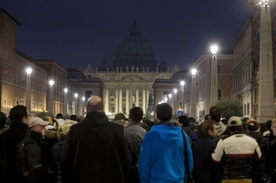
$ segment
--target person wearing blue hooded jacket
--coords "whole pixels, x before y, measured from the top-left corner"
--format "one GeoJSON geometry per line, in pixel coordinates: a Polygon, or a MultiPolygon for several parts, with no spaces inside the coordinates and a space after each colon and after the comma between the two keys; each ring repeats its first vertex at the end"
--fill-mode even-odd
{"type": "Polygon", "coordinates": [[[141,183],[183,183],[187,177],[188,173],[191,173],[193,166],[193,158],[192,153],[191,146],[189,142],[188,137],[176,123],[170,122],[170,120],[172,117],[172,108],[168,103],[163,103],[156,106],[156,117],[159,122],[152,127],[151,130],[146,133],[140,152],[139,160],[138,165],[139,174],[141,183]]]}

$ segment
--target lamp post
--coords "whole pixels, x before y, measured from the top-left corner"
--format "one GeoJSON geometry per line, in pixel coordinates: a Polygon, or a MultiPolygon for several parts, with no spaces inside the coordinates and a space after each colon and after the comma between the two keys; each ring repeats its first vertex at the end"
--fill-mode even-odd
{"type": "Polygon", "coordinates": [[[75,114],[78,115],[78,105],[77,100],[78,102],[77,97],[78,99],[78,93],[76,93],[74,94],[75,100],[75,114]]]}
{"type": "Polygon", "coordinates": [[[212,54],[211,69],[211,74],[210,91],[210,107],[215,105],[218,100],[218,87],[217,70],[217,54],[218,46],[216,45],[212,45],[210,48],[212,54]]]}
{"type": "Polygon", "coordinates": [[[83,103],[83,109],[82,111],[83,115],[82,113],[83,117],[85,113],[85,97],[83,95],[82,99],[83,103]]]}
{"type": "Polygon", "coordinates": [[[195,118],[196,119],[197,119],[196,108],[196,95],[197,97],[196,88],[196,74],[197,70],[196,69],[192,69],[191,71],[192,77],[191,94],[191,99],[190,112],[190,116],[195,118]]]}
{"type": "Polygon", "coordinates": [[[67,98],[68,88],[64,88],[64,107],[63,112],[65,116],[67,113],[67,98]]]}
{"type": "Polygon", "coordinates": [[[181,100],[180,103],[180,107],[183,111],[184,114],[184,89],[185,81],[180,81],[180,83],[181,89],[180,87],[181,91],[181,98],[180,96],[181,100]]]}
{"type": "Polygon", "coordinates": [[[168,94],[169,104],[172,105],[171,102],[172,94],[170,93],[168,94]]]}
{"type": "Polygon", "coordinates": [[[274,118],[274,100],[273,67],[273,56],[272,37],[271,14],[270,8],[268,0],[260,0],[258,4],[260,7],[260,32],[259,55],[259,80],[258,85],[259,83],[258,90],[258,107],[257,120],[260,122],[265,122],[274,118]]]}
{"type": "Polygon", "coordinates": [[[177,100],[177,91],[176,87],[173,91],[175,96],[174,98],[175,102],[174,110],[177,115],[177,106],[178,108],[177,102],[178,98],[177,100]]]}
{"type": "Polygon", "coordinates": [[[26,93],[26,106],[29,113],[31,112],[31,78],[32,68],[28,67],[29,68],[26,68],[27,77],[26,90],[27,88],[26,93]]]}
{"type": "Polygon", "coordinates": [[[49,96],[49,108],[48,106],[49,110],[49,114],[50,113],[54,115],[54,110],[53,112],[54,107],[54,103],[53,99],[54,101],[53,97],[54,93],[53,92],[53,86],[55,82],[53,81],[55,80],[50,79],[52,80],[49,80],[50,89],[49,96]]]}

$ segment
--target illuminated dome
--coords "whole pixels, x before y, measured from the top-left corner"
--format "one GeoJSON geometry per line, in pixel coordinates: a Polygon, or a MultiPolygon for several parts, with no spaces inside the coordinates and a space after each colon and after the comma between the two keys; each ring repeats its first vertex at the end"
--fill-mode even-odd
{"type": "Polygon", "coordinates": [[[153,48],[152,47],[148,41],[142,36],[137,23],[135,19],[134,22],[131,28],[131,30],[128,36],[122,40],[117,48],[115,56],[114,65],[114,69],[118,68],[122,68],[122,70],[126,70],[127,66],[130,71],[133,67],[136,70],[138,67],[140,71],[141,70],[145,69],[154,70],[156,69],[156,62],[153,48]]]}

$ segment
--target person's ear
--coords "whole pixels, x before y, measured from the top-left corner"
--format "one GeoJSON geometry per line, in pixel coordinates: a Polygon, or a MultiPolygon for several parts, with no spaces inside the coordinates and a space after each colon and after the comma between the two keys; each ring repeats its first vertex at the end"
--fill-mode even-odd
{"type": "Polygon", "coordinates": [[[28,125],[28,118],[29,117],[25,116],[22,118],[22,122],[28,125]]]}
{"type": "Polygon", "coordinates": [[[212,130],[208,130],[208,134],[211,135],[212,135],[213,130],[212,132],[212,130]]]}

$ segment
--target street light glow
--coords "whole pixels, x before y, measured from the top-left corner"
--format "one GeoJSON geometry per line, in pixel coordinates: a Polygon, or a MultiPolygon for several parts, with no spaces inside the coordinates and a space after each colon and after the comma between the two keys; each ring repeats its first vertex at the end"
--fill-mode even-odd
{"type": "Polygon", "coordinates": [[[182,87],[185,85],[185,81],[180,81],[181,88],[182,87]]]}
{"type": "Polygon", "coordinates": [[[82,97],[82,101],[85,101],[85,97],[82,97]]]}
{"type": "Polygon", "coordinates": [[[177,94],[177,89],[175,89],[173,90],[175,95],[177,94]]]}
{"type": "Polygon", "coordinates": [[[68,88],[64,88],[64,93],[67,94],[68,90],[68,88]]]}
{"type": "Polygon", "coordinates": [[[78,96],[78,94],[76,93],[74,95],[76,99],[78,96]]]}
{"type": "Polygon", "coordinates": [[[262,6],[268,5],[268,1],[270,0],[260,0],[259,3],[256,4],[262,6]]]}
{"type": "Polygon", "coordinates": [[[212,54],[215,55],[216,55],[218,50],[218,46],[215,44],[213,45],[211,45],[210,49],[212,54]]]}
{"type": "Polygon", "coordinates": [[[52,86],[54,85],[54,80],[49,80],[49,85],[52,86]]]}
{"type": "Polygon", "coordinates": [[[32,68],[28,67],[27,69],[26,67],[26,71],[27,75],[30,75],[32,72],[32,68]]]}
{"type": "Polygon", "coordinates": [[[191,72],[192,76],[195,76],[197,71],[196,69],[192,69],[191,72]]]}

